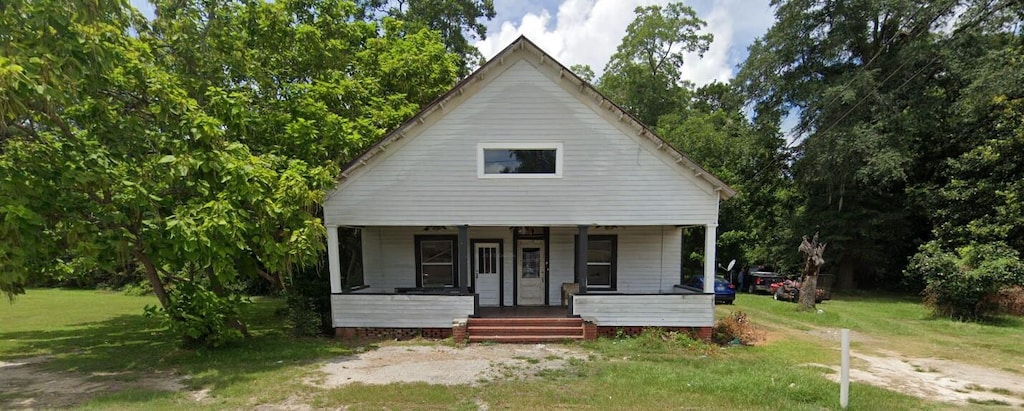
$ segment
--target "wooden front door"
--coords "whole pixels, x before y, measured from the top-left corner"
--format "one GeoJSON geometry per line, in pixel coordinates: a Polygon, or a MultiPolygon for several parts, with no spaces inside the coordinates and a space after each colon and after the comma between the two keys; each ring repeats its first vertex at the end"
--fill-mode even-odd
{"type": "Polygon", "coordinates": [[[518,297],[516,305],[543,305],[545,290],[545,274],[546,260],[544,240],[519,240],[516,247],[517,259],[517,281],[518,297]]]}

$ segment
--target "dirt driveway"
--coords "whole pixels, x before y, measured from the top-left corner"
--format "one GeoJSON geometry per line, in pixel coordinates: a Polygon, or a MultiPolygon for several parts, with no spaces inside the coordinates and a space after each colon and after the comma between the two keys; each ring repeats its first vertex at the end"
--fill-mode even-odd
{"type": "MultiPolygon", "coordinates": [[[[386,343],[377,349],[326,361],[304,381],[308,386],[326,389],[354,383],[385,384],[396,382],[423,382],[446,385],[475,385],[489,381],[531,377],[543,370],[560,368],[575,360],[586,360],[591,354],[581,348],[552,344],[520,345],[471,345],[467,347],[454,347],[442,344],[418,342],[414,343],[386,343]]],[[[906,357],[895,351],[855,352],[851,379],[927,399],[957,404],[980,403],[1024,406],[1024,382],[1018,374],[984,368],[943,359],[906,357]]],[[[75,406],[95,397],[133,387],[153,391],[186,392],[185,378],[170,373],[130,374],[88,374],[73,372],[53,372],[44,367],[46,356],[0,363],[0,409],[48,409],[75,406]]],[[[309,409],[301,402],[292,404],[271,404],[260,407],[264,409],[309,409]]],[[[188,392],[188,397],[202,407],[207,391],[188,392]]],[[[820,338],[833,338],[833,330],[814,330],[820,338]]],[[[828,367],[836,371],[824,376],[834,380],[838,378],[837,367],[828,367]]]]}
{"type": "MultiPolygon", "coordinates": [[[[474,385],[493,380],[519,378],[530,378],[543,370],[561,368],[574,359],[584,360],[589,354],[581,349],[556,344],[512,345],[488,345],[476,344],[465,347],[454,347],[438,343],[417,342],[413,343],[385,343],[377,349],[326,361],[315,375],[311,375],[305,382],[310,386],[327,389],[352,383],[375,384],[386,384],[394,382],[423,382],[446,385],[474,385]]],[[[187,390],[185,378],[169,373],[90,373],[50,371],[44,366],[49,357],[36,357],[7,362],[0,361],[0,409],[47,409],[73,407],[98,396],[132,388],[154,391],[183,392],[187,390]]],[[[208,396],[208,390],[188,391],[188,397],[201,407],[208,396]]],[[[309,409],[304,403],[264,405],[260,409],[309,409]]]]}
{"type": "MultiPolygon", "coordinates": [[[[913,357],[888,349],[870,349],[863,352],[851,349],[851,362],[850,377],[852,381],[873,385],[925,399],[959,405],[965,405],[969,403],[1018,406],[1024,408],[1024,378],[1019,374],[972,365],[946,359],[913,357]]],[[[839,329],[811,329],[808,334],[839,344],[839,329]]],[[[865,343],[869,346],[882,346],[883,342],[861,333],[851,333],[851,341],[865,343]]],[[[839,382],[839,367],[816,364],[807,364],[833,369],[824,377],[839,382]]],[[[1019,366],[1024,370],[1024,358],[1019,366]]]]}
{"type": "Polygon", "coordinates": [[[82,403],[96,396],[120,391],[127,388],[136,388],[154,391],[178,392],[184,390],[183,378],[171,374],[151,373],[144,375],[132,373],[97,373],[59,372],[47,370],[43,365],[50,358],[43,356],[22,359],[8,362],[0,361],[0,395],[0,409],[49,409],[71,407],[82,403]]]}

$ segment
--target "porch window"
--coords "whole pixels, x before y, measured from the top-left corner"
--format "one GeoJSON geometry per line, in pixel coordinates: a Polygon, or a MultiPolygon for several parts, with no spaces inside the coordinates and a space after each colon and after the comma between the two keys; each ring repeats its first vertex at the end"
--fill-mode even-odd
{"type": "Polygon", "coordinates": [[[562,143],[480,143],[478,147],[478,177],[485,178],[528,178],[561,177],[562,171],[562,143]]]}
{"type": "Polygon", "coordinates": [[[457,286],[455,261],[457,236],[424,235],[415,237],[415,254],[417,270],[416,287],[453,287],[457,286]]]}
{"type": "MultiPolygon", "coordinates": [[[[617,236],[613,235],[588,235],[587,276],[587,290],[616,290],[617,247],[617,236]]],[[[578,248],[578,235],[576,243],[578,248]]]]}

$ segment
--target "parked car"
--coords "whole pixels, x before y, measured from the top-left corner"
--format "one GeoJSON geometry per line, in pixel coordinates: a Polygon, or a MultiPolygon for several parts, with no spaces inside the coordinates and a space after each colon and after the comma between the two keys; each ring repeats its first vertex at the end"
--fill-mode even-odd
{"type": "Polygon", "coordinates": [[[783,281],[784,277],[780,274],[775,272],[753,270],[746,274],[745,282],[747,292],[753,294],[759,292],[772,293],[771,284],[783,281]]]}
{"type": "MultiPolygon", "coordinates": [[[[735,286],[728,281],[724,276],[716,276],[714,289],[715,295],[715,302],[718,303],[732,304],[735,300],[736,294],[735,286]]],[[[694,275],[683,285],[699,289],[703,289],[704,279],[702,275],[694,275]]]]}

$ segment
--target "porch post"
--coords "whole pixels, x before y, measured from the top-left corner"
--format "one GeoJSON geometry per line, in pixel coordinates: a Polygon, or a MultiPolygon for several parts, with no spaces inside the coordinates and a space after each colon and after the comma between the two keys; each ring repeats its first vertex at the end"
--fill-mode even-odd
{"type": "Polygon", "coordinates": [[[338,226],[325,226],[327,233],[327,241],[329,273],[329,277],[331,293],[342,293],[341,274],[341,268],[339,244],[338,226]]]}
{"type": "Polygon", "coordinates": [[[588,236],[588,232],[589,226],[585,225],[578,225],[578,234],[576,262],[576,279],[579,286],[578,294],[586,294],[587,286],[587,280],[588,236]]]}
{"type": "Polygon", "coordinates": [[[704,293],[714,293],[715,266],[716,256],[716,235],[717,223],[705,224],[705,244],[704,279],[704,293]]]}
{"type": "Polygon", "coordinates": [[[463,294],[468,294],[470,278],[469,277],[468,250],[468,225],[463,225],[458,227],[458,271],[460,292],[463,294]]]}

